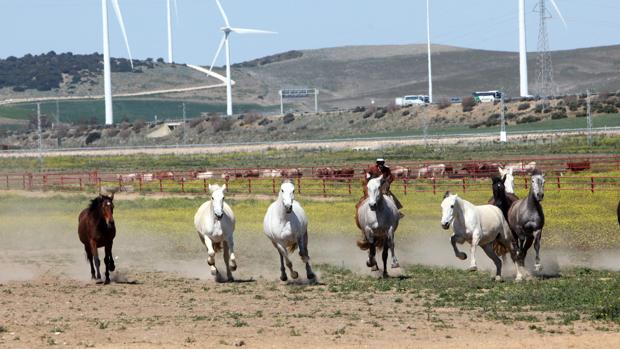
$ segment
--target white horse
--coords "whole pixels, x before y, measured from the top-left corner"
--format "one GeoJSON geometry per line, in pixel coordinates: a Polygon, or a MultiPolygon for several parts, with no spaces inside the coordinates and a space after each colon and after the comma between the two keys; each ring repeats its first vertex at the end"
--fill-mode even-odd
{"type": "Polygon", "coordinates": [[[387,263],[388,249],[391,251],[393,260],[392,264],[392,268],[399,268],[399,263],[394,252],[394,235],[399,223],[400,216],[399,211],[393,199],[388,195],[381,193],[381,188],[384,183],[383,175],[378,177],[368,180],[367,187],[367,192],[368,196],[357,209],[356,216],[357,224],[364,234],[364,240],[358,242],[358,246],[363,250],[369,249],[369,254],[367,266],[372,268],[373,271],[378,270],[377,263],[375,259],[376,247],[383,247],[382,256],[383,263],[384,265],[383,276],[387,278],[387,263]]]}
{"type": "Polygon", "coordinates": [[[207,262],[210,267],[212,275],[216,276],[218,271],[215,265],[215,253],[221,249],[223,244],[223,255],[227,271],[227,277],[229,281],[234,281],[231,271],[235,271],[237,267],[234,251],[233,233],[235,228],[235,218],[232,209],[228,204],[224,202],[225,197],[226,185],[221,186],[217,185],[208,185],[212,196],[210,200],[202,204],[196,213],[194,219],[194,223],[200,239],[207,248],[208,256],[207,262]]]}
{"type": "Polygon", "coordinates": [[[309,280],[315,279],[315,275],[312,270],[308,253],[308,236],[307,232],[308,220],[304,211],[300,204],[294,200],[294,194],[295,188],[292,182],[287,180],[282,183],[277,200],[270,205],[264,218],[264,232],[278,251],[280,256],[280,266],[281,274],[280,279],[284,281],[288,280],[285,268],[285,262],[290,271],[290,274],[293,279],[298,279],[298,272],[294,271],[292,263],[289,258],[289,252],[294,252],[297,247],[299,247],[299,252],[302,260],[305,264],[307,276],[309,280]]]}
{"type": "Polygon", "coordinates": [[[514,183],[513,168],[511,167],[504,168],[500,167],[498,167],[498,169],[500,176],[503,180],[504,185],[506,194],[507,193],[514,194],[514,183]]]}
{"type": "MultiPolygon", "coordinates": [[[[451,243],[457,258],[464,260],[468,258],[466,254],[458,250],[456,243],[462,244],[466,241],[471,244],[471,263],[469,271],[477,271],[475,255],[476,246],[481,246],[486,255],[493,261],[496,267],[496,273],[495,280],[500,281],[502,263],[492,247],[495,240],[499,243],[502,256],[509,252],[514,262],[516,257],[513,251],[513,237],[509,226],[501,211],[498,207],[491,205],[477,206],[447,191],[441,204],[442,211],[441,226],[447,230],[452,225],[453,233],[451,237],[451,243]]],[[[522,276],[519,267],[515,262],[517,273],[517,280],[521,280],[522,276]]]]}

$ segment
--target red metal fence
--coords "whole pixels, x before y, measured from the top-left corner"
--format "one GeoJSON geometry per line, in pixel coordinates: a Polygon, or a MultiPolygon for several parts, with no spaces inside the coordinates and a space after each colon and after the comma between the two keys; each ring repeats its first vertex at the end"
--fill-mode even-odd
{"type": "MultiPolygon", "coordinates": [[[[318,196],[338,196],[359,195],[361,191],[360,179],[364,173],[362,164],[338,167],[275,168],[262,168],[134,172],[119,173],[85,172],[11,173],[0,174],[0,190],[63,191],[79,191],[98,192],[103,187],[116,187],[124,191],[147,194],[154,193],[207,193],[209,183],[227,183],[230,192],[240,194],[276,194],[283,176],[295,181],[297,193],[318,196]]],[[[530,180],[526,173],[535,167],[546,173],[546,190],[569,191],[599,191],[620,190],[620,176],[609,172],[620,171],[620,155],[561,158],[525,158],[501,160],[497,162],[485,161],[416,162],[400,163],[391,167],[398,177],[391,190],[402,195],[418,192],[431,192],[438,195],[448,190],[460,192],[490,191],[488,176],[497,174],[497,166],[512,166],[516,172],[515,187],[527,189],[530,180]]]]}

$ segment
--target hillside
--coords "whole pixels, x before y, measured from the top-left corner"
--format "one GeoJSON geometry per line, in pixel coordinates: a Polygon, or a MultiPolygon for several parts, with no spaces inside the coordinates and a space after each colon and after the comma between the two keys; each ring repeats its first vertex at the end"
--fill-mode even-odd
{"type": "MultiPolygon", "coordinates": [[[[388,46],[355,46],[296,51],[291,51],[238,64],[233,67],[233,78],[238,84],[233,88],[235,103],[267,107],[279,105],[278,89],[285,87],[307,87],[320,89],[320,108],[325,109],[367,106],[372,98],[379,105],[387,105],[397,96],[426,93],[427,85],[426,46],[422,45],[392,45],[388,46]]],[[[83,96],[101,94],[104,88],[98,55],[50,55],[44,55],[0,60],[0,101],[8,99],[59,96],[83,96]],[[31,86],[23,83],[29,75],[20,76],[19,72],[28,72],[28,65],[55,76],[52,85],[58,80],[58,69],[52,64],[44,65],[44,70],[36,60],[37,56],[48,63],[64,59],[84,61],[78,68],[61,69],[62,81],[57,88],[31,86]],[[7,71],[14,74],[10,79],[5,78],[7,71]]],[[[518,62],[516,53],[478,50],[435,45],[433,49],[434,88],[436,100],[445,97],[470,95],[473,90],[503,89],[513,96],[518,92],[518,62]]],[[[589,88],[596,91],[615,91],[620,89],[620,45],[552,52],[556,80],[560,94],[580,93],[589,88]]],[[[125,67],[113,73],[114,93],[123,93],[213,84],[219,82],[185,66],[150,60],[136,62],[137,67],[134,72],[127,72],[125,60],[118,60],[116,66],[125,67]]],[[[226,92],[221,88],[210,90],[161,95],[141,100],[184,101],[204,104],[203,108],[197,108],[190,118],[215,109],[208,104],[217,105],[222,110],[226,92]]],[[[529,56],[531,92],[535,94],[536,68],[536,54],[532,52],[529,56]]],[[[309,100],[288,100],[287,109],[308,110],[314,103],[309,100]]],[[[164,108],[173,112],[160,114],[164,118],[179,118],[180,107],[164,108]]],[[[23,113],[18,117],[0,107],[0,118],[23,118],[23,113]]],[[[98,115],[103,108],[89,106],[78,110],[96,110],[98,115]]],[[[84,120],[92,119],[94,115],[84,115],[84,120]]],[[[127,113],[135,120],[137,112],[127,113]]],[[[148,119],[153,115],[144,115],[143,119],[148,119]]],[[[216,71],[223,73],[221,67],[216,71]]]]}

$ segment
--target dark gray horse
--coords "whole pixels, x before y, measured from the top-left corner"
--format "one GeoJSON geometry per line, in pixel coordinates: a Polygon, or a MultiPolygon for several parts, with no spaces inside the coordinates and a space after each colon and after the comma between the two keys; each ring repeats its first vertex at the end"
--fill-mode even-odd
{"type": "Polygon", "coordinates": [[[508,212],[513,203],[520,199],[515,194],[506,192],[505,183],[506,176],[501,177],[495,176],[492,179],[492,184],[493,196],[488,202],[489,204],[497,206],[502,212],[505,218],[508,220],[508,212]]]}
{"type": "Polygon", "coordinates": [[[530,191],[526,198],[516,201],[510,208],[508,212],[508,223],[515,237],[517,261],[521,267],[523,267],[527,252],[533,243],[536,252],[535,265],[536,272],[542,270],[539,253],[541,236],[545,221],[543,209],[540,203],[544,197],[544,175],[539,170],[535,170],[532,175],[530,191]]]}

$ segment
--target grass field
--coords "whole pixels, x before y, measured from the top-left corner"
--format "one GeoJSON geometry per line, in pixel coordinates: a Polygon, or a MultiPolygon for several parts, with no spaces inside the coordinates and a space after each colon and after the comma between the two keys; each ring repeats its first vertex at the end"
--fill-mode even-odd
{"type": "MultiPolygon", "coordinates": [[[[171,100],[152,100],[122,99],[114,99],[114,107],[115,119],[119,121],[125,120],[134,121],[140,119],[153,122],[155,114],[161,120],[182,118],[182,102],[171,100]]],[[[92,101],[87,99],[82,101],[63,101],[59,102],[60,121],[66,123],[77,123],[89,121],[93,118],[97,120],[104,120],[104,104],[103,100],[92,101]]],[[[36,104],[20,104],[12,106],[0,106],[0,117],[19,119],[29,119],[31,115],[36,115],[36,104]]],[[[187,118],[199,117],[201,113],[212,112],[224,113],[226,109],[225,104],[217,104],[186,102],[186,114],[187,118]]],[[[279,110],[279,106],[264,106],[253,104],[235,104],[235,111],[240,113],[249,111],[272,112],[279,110]]],[[[41,104],[41,113],[56,117],[56,102],[45,102],[41,104]]]]}
{"type": "MultiPolygon", "coordinates": [[[[295,148],[278,150],[274,149],[257,152],[232,152],[217,154],[182,154],[149,156],[144,154],[111,156],[44,156],[41,169],[45,171],[52,170],[96,170],[113,172],[122,170],[141,171],[164,169],[196,169],[237,168],[301,166],[340,166],[357,163],[361,164],[368,163],[377,157],[386,157],[391,164],[401,161],[430,160],[449,160],[488,159],[498,160],[505,158],[527,156],[581,154],[616,154],[620,146],[620,136],[594,136],[592,146],[588,146],[586,136],[573,136],[546,143],[472,144],[465,146],[393,146],[365,151],[320,149],[300,150],[295,148]]],[[[0,166],[4,171],[31,171],[39,168],[38,158],[1,157],[0,166]]]]}

